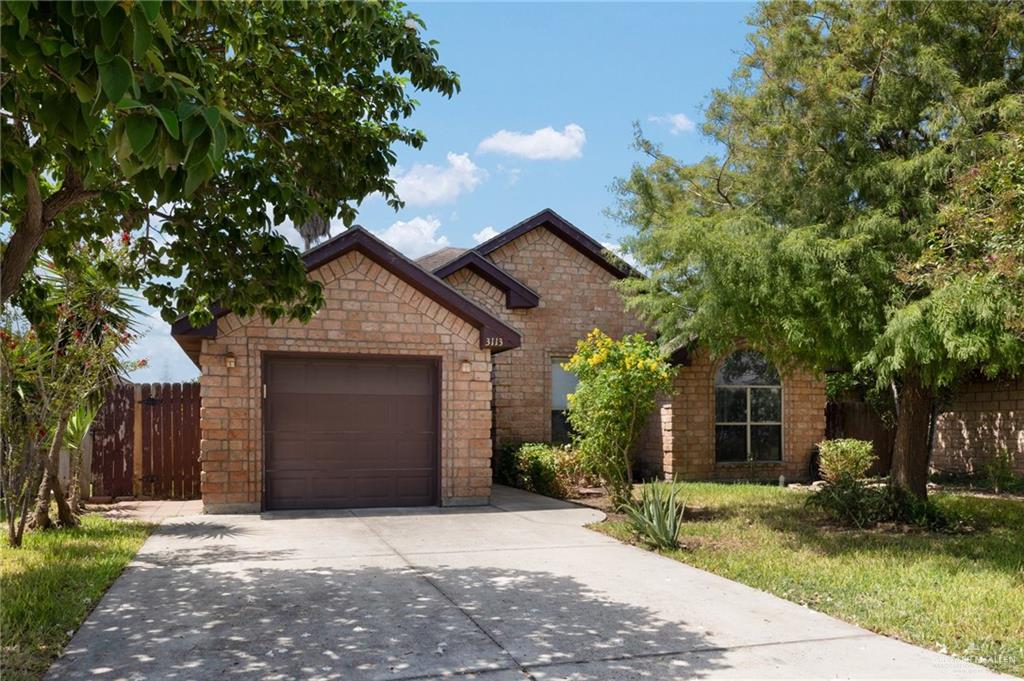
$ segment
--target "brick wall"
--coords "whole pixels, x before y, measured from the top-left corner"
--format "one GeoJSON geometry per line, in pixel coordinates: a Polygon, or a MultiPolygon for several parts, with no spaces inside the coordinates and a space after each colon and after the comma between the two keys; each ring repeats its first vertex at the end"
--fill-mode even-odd
{"type": "Polygon", "coordinates": [[[539,227],[492,252],[488,257],[500,267],[539,294],[540,302],[536,309],[506,310],[504,294],[476,275],[464,269],[455,273],[446,281],[522,333],[522,347],[495,356],[496,446],[508,442],[551,441],[550,361],[552,357],[568,357],[574,352],[576,342],[596,327],[613,337],[644,330],[642,324],[625,309],[622,298],[613,287],[614,276],[545,228],[539,227]]]}
{"type": "Polygon", "coordinates": [[[479,331],[361,254],[352,251],[309,274],[324,284],[326,305],[308,324],[280,321],[274,325],[261,318],[240,319],[231,313],[218,321],[218,339],[204,341],[201,357],[202,494],[207,512],[247,512],[260,510],[262,495],[263,446],[262,423],[262,354],[270,351],[404,355],[441,358],[442,373],[441,388],[441,503],[485,503],[490,493],[490,405],[491,393],[489,352],[479,348],[479,331]],[[226,367],[225,354],[234,354],[236,367],[226,367]]]}
{"type": "Polygon", "coordinates": [[[1024,475],[1024,379],[996,381],[981,381],[969,384],[958,392],[948,410],[937,416],[931,463],[933,470],[948,473],[984,473],[984,466],[998,452],[1006,448],[1014,457],[1017,474],[1024,475]]]}
{"type": "Polygon", "coordinates": [[[783,406],[783,454],[781,462],[735,463],[715,463],[715,411],[714,376],[720,360],[715,360],[705,351],[697,351],[689,366],[681,366],[674,382],[674,391],[659,407],[660,434],[652,439],[661,444],[660,452],[653,447],[644,448],[639,455],[641,468],[661,473],[664,477],[691,480],[776,479],[783,474],[788,481],[807,478],[813,446],[825,438],[825,382],[806,371],[794,371],[782,376],[783,406]]]}

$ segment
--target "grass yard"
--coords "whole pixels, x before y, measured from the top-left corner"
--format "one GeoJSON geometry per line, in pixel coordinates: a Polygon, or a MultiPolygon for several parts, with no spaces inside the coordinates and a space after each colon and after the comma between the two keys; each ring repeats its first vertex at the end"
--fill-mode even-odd
{"type": "MultiPolygon", "coordinates": [[[[690,518],[682,530],[683,549],[664,552],[667,556],[807,606],[871,630],[966,659],[1002,672],[1024,676],[1024,500],[940,493],[933,496],[940,505],[974,517],[975,532],[967,534],[939,534],[916,531],[847,530],[829,527],[804,507],[806,492],[749,484],[681,483],[690,518]]],[[[612,517],[592,528],[628,542],[633,539],[627,523],[621,518],[612,517]]]]}
{"type": "Polygon", "coordinates": [[[133,557],[154,526],[144,523],[108,520],[96,514],[83,515],[81,527],[34,533],[26,532],[22,549],[11,549],[3,538],[0,548],[0,675],[4,681],[26,681],[40,678],[102,595],[133,557]]]}

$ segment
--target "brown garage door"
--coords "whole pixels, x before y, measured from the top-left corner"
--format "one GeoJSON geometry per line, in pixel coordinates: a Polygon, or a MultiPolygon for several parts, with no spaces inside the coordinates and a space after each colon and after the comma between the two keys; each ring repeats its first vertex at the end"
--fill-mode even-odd
{"type": "Polygon", "coordinates": [[[436,366],[432,361],[387,359],[295,357],[271,357],[266,364],[265,437],[265,506],[270,509],[334,508],[435,505],[438,486],[437,446],[438,398],[436,366]]]}

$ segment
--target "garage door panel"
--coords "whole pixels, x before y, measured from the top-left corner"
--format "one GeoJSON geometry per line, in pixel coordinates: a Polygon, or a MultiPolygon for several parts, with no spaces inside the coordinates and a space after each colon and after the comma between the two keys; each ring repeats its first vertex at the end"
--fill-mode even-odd
{"type": "Polygon", "coordinates": [[[436,503],[438,480],[437,455],[437,412],[439,405],[435,368],[431,361],[407,360],[298,358],[271,358],[267,363],[268,397],[265,402],[266,424],[266,507],[271,508],[330,508],[425,505],[436,503]]]}
{"type": "Polygon", "coordinates": [[[393,398],[394,411],[390,424],[393,429],[402,432],[414,432],[435,433],[437,428],[436,417],[433,407],[434,396],[399,395],[393,398]]]}
{"type": "Polygon", "coordinates": [[[304,415],[310,427],[321,432],[339,432],[382,431],[386,430],[386,424],[380,416],[387,413],[389,402],[387,396],[345,395],[325,395],[305,400],[304,415]]]}

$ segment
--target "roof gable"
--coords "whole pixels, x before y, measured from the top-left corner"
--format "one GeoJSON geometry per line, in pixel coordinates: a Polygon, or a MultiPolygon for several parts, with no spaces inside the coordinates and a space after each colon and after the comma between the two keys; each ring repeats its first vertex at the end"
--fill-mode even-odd
{"type": "MultiPolygon", "coordinates": [[[[519,347],[521,340],[520,333],[474,303],[436,276],[430,273],[383,242],[362,227],[355,226],[304,253],[302,257],[308,272],[316,269],[352,251],[357,251],[480,330],[480,346],[499,352],[519,347]]],[[[215,338],[217,334],[217,321],[197,329],[193,327],[184,315],[172,324],[172,335],[193,359],[202,338],[215,338]]],[[[216,305],[212,311],[216,319],[230,313],[226,308],[216,305]]]]}
{"type": "Polygon", "coordinates": [[[611,257],[602,245],[551,209],[545,209],[479,245],[472,250],[485,256],[540,226],[546,228],[558,237],[617,278],[622,279],[637,275],[635,270],[617,258],[611,257]]]}
{"type": "Polygon", "coordinates": [[[539,303],[540,297],[536,292],[486,258],[474,251],[470,250],[444,265],[434,270],[435,276],[443,279],[464,268],[468,269],[476,274],[492,285],[505,293],[506,297],[506,307],[512,309],[523,309],[536,307],[539,303]]]}

